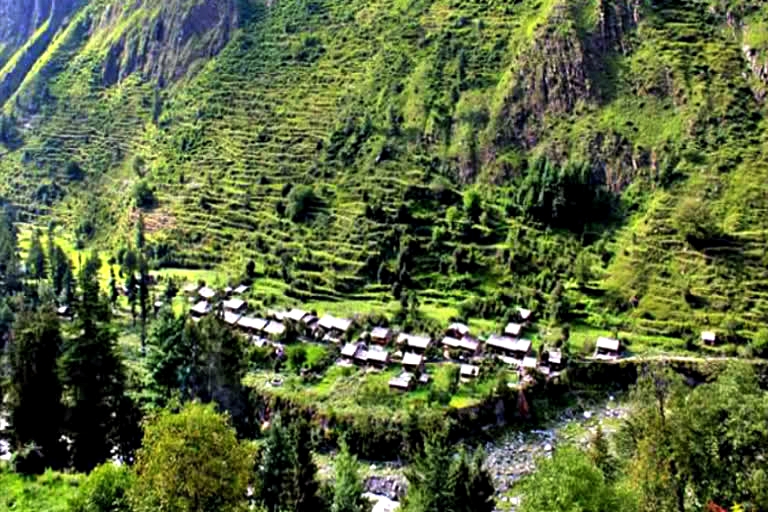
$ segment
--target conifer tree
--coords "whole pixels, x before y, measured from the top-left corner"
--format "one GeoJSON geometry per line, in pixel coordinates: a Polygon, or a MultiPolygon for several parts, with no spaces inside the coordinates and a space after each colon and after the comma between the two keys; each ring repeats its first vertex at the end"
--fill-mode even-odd
{"type": "Polygon", "coordinates": [[[116,336],[109,326],[109,309],[101,296],[97,278],[100,261],[97,254],[93,254],[85,262],[79,275],[80,295],[77,319],[78,335],[67,342],[61,362],[62,377],[69,409],[66,429],[71,441],[71,457],[74,468],[79,471],[89,471],[108,458],[113,448],[123,448],[123,441],[136,427],[131,420],[135,415],[134,408],[125,395],[125,379],[121,360],[116,351],[116,336]]]}
{"type": "Polygon", "coordinates": [[[319,505],[318,494],[319,486],[316,479],[317,467],[313,460],[312,449],[311,429],[307,421],[300,417],[292,422],[289,428],[290,435],[291,457],[292,466],[288,488],[288,498],[287,503],[283,503],[283,507],[296,512],[315,512],[319,505]]]}
{"type": "Polygon", "coordinates": [[[615,474],[616,466],[615,461],[610,453],[609,444],[601,425],[598,425],[597,429],[590,441],[589,456],[593,463],[602,471],[606,481],[611,482],[615,474]]]}
{"type": "Polygon", "coordinates": [[[62,462],[62,453],[60,439],[63,419],[62,390],[57,370],[57,361],[60,355],[62,341],[57,316],[48,306],[36,311],[24,311],[18,317],[14,325],[8,353],[9,375],[6,403],[9,412],[13,446],[17,453],[31,445],[42,455],[35,470],[40,472],[47,467],[59,467],[62,462]]]}
{"type": "Polygon", "coordinates": [[[496,509],[495,498],[495,488],[493,482],[492,476],[486,468],[486,456],[483,448],[478,448],[475,452],[472,459],[469,486],[469,495],[471,498],[465,510],[475,512],[491,512],[496,509]]]}
{"type": "Polygon", "coordinates": [[[289,437],[281,418],[278,414],[271,424],[261,457],[260,474],[260,498],[268,512],[279,512],[283,509],[282,505],[283,501],[287,501],[286,482],[289,478],[291,470],[291,452],[289,448],[289,437]]]}
{"type": "Polygon", "coordinates": [[[20,290],[21,284],[17,234],[11,213],[7,208],[4,208],[0,215],[0,295],[9,295],[20,290]]]}
{"type": "Polygon", "coordinates": [[[423,453],[406,473],[409,484],[409,491],[402,505],[404,512],[442,512],[450,509],[452,502],[452,491],[447,483],[451,464],[451,452],[447,442],[445,434],[435,434],[426,440],[423,453]]]}
{"type": "Polygon", "coordinates": [[[278,415],[271,427],[262,456],[261,469],[261,499],[268,512],[277,512],[288,510],[295,512],[314,512],[320,505],[318,494],[319,487],[316,478],[317,469],[312,457],[312,444],[309,424],[303,418],[296,419],[286,426],[278,415]]]}
{"type": "Polygon", "coordinates": [[[26,262],[27,269],[29,276],[35,279],[44,279],[46,276],[46,260],[45,255],[40,237],[40,233],[38,230],[34,230],[31,236],[29,249],[26,262]]]}
{"type": "Polygon", "coordinates": [[[360,467],[356,457],[350,454],[348,446],[342,440],[340,450],[334,462],[335,468],[335,482],[333,498],[331,506],[331,512],[368,512],[372,509],[370,502],[362,496],[364,492],[364,488],[361,476],[359,471],[360,467]]]}

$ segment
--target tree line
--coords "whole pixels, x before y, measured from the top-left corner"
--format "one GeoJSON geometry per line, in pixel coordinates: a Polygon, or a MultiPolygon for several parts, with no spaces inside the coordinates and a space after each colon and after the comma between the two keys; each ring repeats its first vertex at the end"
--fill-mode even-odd
{"type": "MultiPolygon", "coordinates": [[[[370,510],[371,504],[363,498],[364,487],[358,462],[341,434],[332,480],[319,479],[315,453],[328,448],[314,419],[287,408],[264,415],[241,383],[252,357],[243,338],[226,327],[216,313],[195,324],[167,309],[145,330],[148,315],[140,304],[142,351],[139,368],[130,370],[117,343],[119,323],[114,314],[117,280],[113,273],[107,292],[99,287],[102,260],[95,251],[80,262],[76,271],[49,231],[47,248],[40,232],[32,232],[25,262],[20,261],[18,233],[10,215],[5,211],[0,226],[0,303],[3,349],[3,411],[9,423],[3,434],[10,442],[13,455],[11,469],[22,474],[38,474],[49,468],[89,473],[69,507],[72,512],[175,510],[232,510],[357,512],[370,510]],[[72,321],[62,321],[56,310],[61,303],[73,308],[72,321]]],[[[493,487],[480,453],[456,452],[439,425],[429,438],[414,438],[411,448],[416,470],[408,476],[411,490],[407,511],[493,510],[493,487]]],[[[123,253],[120,262],[128,302],[134,289],[137,302],[147,302],[142,287],[142,265],[143,229],[140,222],[136,232],[136,248],[123,253]]]]}
{"type": "Polygon", "coordinates": [[[684,512],[705,511],[712,512],[768,510],[768,397],[753,367],[734,363],[716,377],[691,389],[679,374],[659,367],[648,368],[631,392],[632,412],[610,440],[600,428],[593,434],[588,450],[569,447],[558,449],[552,458],[539,461],[536,472],[521,485],[521,512],[684,512]]]}

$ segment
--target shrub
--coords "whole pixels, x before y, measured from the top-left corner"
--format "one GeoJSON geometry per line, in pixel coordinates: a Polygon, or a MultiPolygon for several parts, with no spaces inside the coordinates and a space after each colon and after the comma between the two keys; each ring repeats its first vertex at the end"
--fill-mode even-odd
{"type": "Polygon", "coordinates": [[[69,512],[128,512],[130,508],[127,498],[127,492],[132,482],[132,476],[127,466],[117,466],[109,461],[93,470],[81,486],[75,498],[69,503],[69,512]]]}
{"type": "Polygon", "coordinates": [[[305,185],[300,185],[292,188],[286,199],[287,203],[285,211],[288,218],[294,222],[303,222],[310,219],[312,211],[320,202],[313,188],[305,185]]]}
{"type": "Polygon", "coordinates": [[[135,184],[133,191],[133,196],[135,204],[138,208],[149,208],[155,205],[155,200],[154,191],[145,180],[141,180],[135,184]]]}

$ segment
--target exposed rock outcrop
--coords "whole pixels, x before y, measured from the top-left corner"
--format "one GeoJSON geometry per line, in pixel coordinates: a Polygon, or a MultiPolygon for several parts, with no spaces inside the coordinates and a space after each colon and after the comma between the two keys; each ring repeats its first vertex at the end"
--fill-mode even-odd
{"type": "Polygon", "coordinates": [[[597,78],[603,73],[607,54],[614,51],[626,52],[630,49],[625,35],[636,28],[639,17],[639,0],[625,0],[617,1],[599,0],[596,26],[586,34],[581,33],[575,22],[572,4],[565,1],[556,7],[547,24],[540,29],[531,46],[520,56],[496,126],[495,146],[514,145],[531,148],[538,143],[539,131],[546,116],[570,113],[574,110],[579,101],[599,100],[605,92],[599,90],[597,78]]]}
{"type": "Polygon", "coordinates": [[[762,102],[768,95],[768,55],[763,54],[757,50],[744,45],[743,52],[746,60],[753,75],[761,85],[757,87],[753,87],[753,91],[757,100],[762,102]]]}
{"type": "Polygon", "coordinates": [[[0,26],[0,40],[19,48],[20,55],[14,56],[12,65],[0,78],[0,105],[6,101],[20,85],[31,68],[45,51],[55,35],[68,21],[68,16],[74,12],[81,3],[80,0],[20,0],[0,0],[0,8],[5,11],[0,13],[0,20],[4,20],[0,26]],[[44,32],[38,33],[38,29],[45,27],[44,32]],[[15,1],[20,4],[11,7],[15,1]],[[31,12],[31,16],[27,16],[27,12],[31,12]]]}
{"type": "MultiPolygon", "coordinates": [[[[144,78],[157,80],[161,85],[181,78],[198,61],[216,55],[226,44],[239,23],[239,14],[236,0],[206,0],[189,7],[181,0],[165,1],[156,16],[148,17],[129,32],[123,34],[111,44],[103,68],[103,81],[105,86],[113,85],[136,71],[141,73],[144,78]]],[[[144,0],[132,5],[112,4],[104,11],[93,31],[109,30],[116,21],[131,15],[138,9],[146,9],[151,0],[144,0]]]]}

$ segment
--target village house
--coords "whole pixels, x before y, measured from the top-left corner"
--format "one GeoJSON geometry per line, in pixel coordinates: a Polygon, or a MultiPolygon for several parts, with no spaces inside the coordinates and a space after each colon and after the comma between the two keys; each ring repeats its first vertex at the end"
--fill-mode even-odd
{"type": "Polygon", "coordinates": [[[470,329],[467,325],[460,323],[452,323],[446,331],[446,336],[452,337],[458,339],[460,339],[470,334],[470,329]]]}
{"type": "Polygon", "coordinates": [[[286,312],[284,311],[272,310],[268,310],[266,314],[267,318],[273,320],[275,320],[279,322],[283,322],[285,320],[286,316],[286,312]]]}
{"type": "Polygon", "coordinates": [[[379,347],[371,347],[367,352],[367,363],[372,366],[379,368],[385,368],[389,363],[389,353],[379,347]]]}
{"type": "Polygon", "coordinates": [[[224,296],[228,298],[232,296],[234,289],[234,288],[230,286],[226,286],[223,291],[224,295],[224,296]]]}
{"type": "Polygon", "coordinates": [[[211,305],[206,301],[200,301],[191,308],[190,313],[193,319],[199,319],[209,314],[212,310],[211,305]]]}
{"type": "Polygon", "coordinates": [[[264,319],[242,316],[236,325],[244,331],[250,334],[259,334],[264,332],[264,330],[268,323],[268,321],[264,319]]]}
{"type": "Polygon", "coordinates": [[[522,360],[530,351],[532,344],[531,340],[521,339],[516,339],[504,336],[492,335],[486,342],[486,348],[491,350],[496,353],[518,360],[522,360]]]}
{"type": "Polygon", "coordinates": [[[197,297],[200,289],[199,285],[195,283],[187,283],[181,290],[183,294],[189,297],[197,297]]]}
{"type": "Polygon", "coordinates": [[[398,337],[396,343],[416,353],[422,353],[426,352],[431,344],[431,338],[423,336],[418,336],[402,333],[398,337]]]}
{"type": "Polygon", "coordinates": [[[415,372],[420,371],[423,367],[424,361],[424,357],[423,355],[411,352],[408,352],[403,355],[402,361],[402,365],[404,369],[415,372]]]}
{"type": "Polygon", "coordinates": [[[453,350],[459,350],[469,355],[474,356],[479,351],[480,342],[468,336],[464,336],[460,339],[448,336],[442,339],[442,345],[448,349],[453,350]]]}
{"type": "Polygon", "coordinates": [[[268,323],[264,329],[265,334],[273,339],[277,339],[285,333],[286,329],[285,325],[283,323],[273,320],[268,323]]]}
{"type": "Polygon", "coordinates": [[[505,328],[504,333],[507,336],[514,337],[518,337],[521,333],[523,328],[522,324],[510,322],[505,328]]]}
{"type": "Polygon", "coordinates": [[[536,370],[538,365],[538,360],[534,357],[527,356],[523,358],[521,368],[529,373],[536,370]]]}
{"type": "Polygon", "coordinates": [[[233,327],[237,325],[241,317],[241,314],[226,310],[225,309],[223,316],[223,321],[227,324],[233,327]]]}
{"type": "Polygon", "coordinates": [[[365,352],[365,345],[358,343],[346,343],[341,350],[341,355],[342,359],[348,362],[354,362],[357,357],[359,352],[365,352]]]}
{"type": "Polygon", "coordinates": [[[56,312],[58,316],[67,319],[71,319],[72,317],[72,311],[70,307],[66,305],[62,305],[57,308],[56,312]]]}
{"type": "Polygon", "coordinates": [[[519,308],[518,306],[517,311],[518,316],[524,325],[531,321],[532,317],[532,312],[531,310],[520,307],[519,308]]]}
{"type": "Polygon", "coordinates": [[[331,315],[325,315],[318,321],[317,328],[321,330],[324,335],[324,339],[335,342],[338,342],[350,329],[352,325],[352,321],[347,319],[337,318],[331,315]]]}
{"type": "Polygon", "coordinates": [[[238,286],[233,290],[233,294],[239,296],[245,295],[249,290],[250,288],[246,285],[242,284],[238,286]]]}
{"type": "Polygon", "coordinates": [[[285,316],[285,318],[296,323],[301,323],[304,318],[309,314],[302,310],[301,309],[293,308],[285,316]]]}
{"type": "Polygon", "coordinates": [[[478,377],[480,372],[480,368],[478,366],[466,364],[462,364],[460,368],[460,378],[465,381],[474,379],[478,377]]]}
{"type": "Polygon", "coordinates": [[[598,337],[596,344],[596,349],[593,358],[607,360],[618,359],[620,356],[620,344],[619,340],[605,337],[598,337]]]}
{"type": "Polygon", "coordinates": [[[224,310],[242,315],[247,309],[247,304],[244,300],[240,299],[229,299],[223,302],[223,306],[224,310]]]}
{"type": "Polygon", "coordinates": [[[390,329],[383,327],[376,327],[372,329],[370,335],[371,341],[380,345],[387,345],[391,342],[392,338],[392,332],[390,329]]]}
{"type": "Polygon", "coordinates": [[[562,369],[563,360],[562,359],[562,352],[558,350],[552,350],[548,352],[548,358],[547,367],[552,371],[558,371],[562,369]]]}
{"type": "Polygon", "coordinates": [[[716,333],[712,331],[705,331],[701,333],[701,338],[702,342],[708,345],[713,346],[716,344],[717,338],[716,333]]]}
{"type": "Polygon", "coordinates": [[[409,391],[411,388],[415,379],[414,374],[408,372],[404,372],[399,375],[389,380],[389,388],[399,391],[409,391]]]}
{"type": "Polygon", "coordinates": [[[198,292],[198,296],[203,300],[210,302],[214,300],[217,296],[217,292],[209,287],[205,286],[200,288],[198,292]]]}

